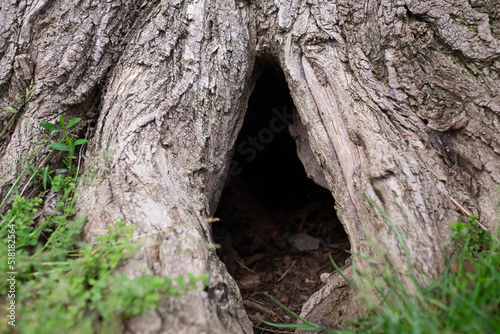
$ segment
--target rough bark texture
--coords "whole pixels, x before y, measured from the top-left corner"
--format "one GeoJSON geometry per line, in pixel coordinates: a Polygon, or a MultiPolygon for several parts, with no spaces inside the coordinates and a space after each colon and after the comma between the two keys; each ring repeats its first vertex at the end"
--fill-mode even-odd
{"type": "MultiPolygon", "coordinates": [[[[283,69],[300,119],[291,131],[297,137],[298,153],[311,177],[329,188],[336,200],[337,212],[350,237],[353,252],[366,253],[371,251],[362,231],[368,231],[391,256],[394,266],[405,267],[399,242],[379,214],[360,195],[365,194],[379,203],[403,232],[409,222],[408,248],[415,265],[433,277],[441,274],[448,222],[463,218],[449,199],[450,196],[474,213],[492,230],[494,206],[485,199],[496,197],[494,185],[500,182],[500,41],[500,6],[496,0],[446,0],[266,1],[106,1],[11,1],[0,3],[0,119],[3,127],[10,115],[5,109],[26,87],[38,86],[31,106],[27,106],[15,127],[1,139],[0,192],[4,197],[16,174],[9,171],[21,154],[33,147],[31,140],[42,138],[39,122],[54,121],[60,115],[98,121],[88,150],[87,171],[101,161],[101,151],[112,148],[109,171],[100,170],[98,181],[81,186],[80,209],[88,215],[84,238],[91,241],[106,231],[105,226],[121,219],[135,225],[137,235],[147,234],[140,252],[121,268],[131,277],[147,274],[171,276],[187,272],[212,274],[208,291],[193,292],[179,299],[165,299],[158,310],[124,324],[124,333],[250,333],[252,329],[242,307],[238,288],[208,244],[211,240],[210,224],[205,221],[215,210],[249,96],[259,72],[257,60],[274,62],[283,69]]],[[[326,324],[338,305],[336,278],[310,299],[302,315],[326,324]]]]}

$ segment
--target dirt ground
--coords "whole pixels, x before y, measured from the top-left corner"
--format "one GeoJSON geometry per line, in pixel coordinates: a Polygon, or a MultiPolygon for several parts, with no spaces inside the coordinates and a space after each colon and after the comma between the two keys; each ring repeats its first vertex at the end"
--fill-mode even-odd
{"type": "MultiPolygon", "coordinates": [[[[277,323],[294,323],[294,319],[268,298],[265,293],[270,294],[292,311],[299,313],[305,301],[324,284],[320,281],[320,275],[325,272],[333,272],[333,267],[328,257],[329,253],[338,265],[342,266],[348,254],[343,251],[350,248],[347,236],[335,214],[333,198],[330,193],[307,180],[308,186],[282,194],[279,201],[264,201],[243,178],[238,177],[231,180],[231,185],[225,189],[215,217],[221,218],[219,222],[214,223],[214,240],[222,246],[218,251],[230,274],[235,278],[241,291],[247,312],[254,326],[254,333],[290,333],[294,330],[280,329],[263,324],[260,319],[277,323]],[[298,234],[307,235],[320,241],[316,249],[299,251],[293,243],[298,234]]],[[[306,241],[314,241],[311,246],[306,243],[299,247],[312,248],[318,244],[316,240],[306,237],[306,241]]]]}

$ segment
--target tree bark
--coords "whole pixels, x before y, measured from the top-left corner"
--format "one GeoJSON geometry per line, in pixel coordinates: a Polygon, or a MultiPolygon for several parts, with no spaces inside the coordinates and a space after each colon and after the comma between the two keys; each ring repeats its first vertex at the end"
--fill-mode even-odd
{"type": "MultiPolygon", "coordinates": [[[[147,274],[171,277],[181,273],[210,273],[210,285],[206,291],[192,292],[178,299],[165,298],[158,309],[124,324],[125,333],[251,333],[251,325],[243,309],[238,289],[211,247],[211,227],[207,220],[215,211],[250,94],[260,71],[259,62],[272,62],[283,68],[297,111],[292,132],[296,138],[298,153],[309,175],[319,184],[326,185],[336,199],[337,213],[349,236],[353,253],[374,253],[364,235],[368,232],[387,253],[392,264],[404,270],[405,260],[399,241],[381,216],[361,195],[365,194],[380,204],[401,231],[409,233],[406,241],[414,265],[433,278],[442,273],[449,222],[464,218],[449,197],[479,216],[479,220],[490,229],[494,228],[494,205],[485,199],[496,197],[495,184],[500,183],[500,80],[500,5],[494,0],[474,1],[459,0],[343,1],[193,1],[77,1],[12,1],[0,4],[0,118],[5,125],[10,115],[5,106],[14,105],[14,96],[32,85],[38,86],[31,105],[26,107],[12,132],[2,138],[0,170],[2,198],[15,179],[15,171],[8,173],[21,154],[33,147],[32,139],[42,139],[39,122],[54,121],[61,115],[97,121],[84,169],[89,170],[101,163],[103,150],[109,153],[109,170],[100,169],[96,181],[81,185],[80,208],[88,217],[84,238],[90,242],[105,231],[107,225],[122,219],[135,226],[137,235],[142,235],[142,249],[120,269],[131,277],[147,274]]],[[[339,301],[339,279],[330,279],[325,287],[309,300],[302,315],[327,324],[332,313],[353,297],[339,301]]]]}

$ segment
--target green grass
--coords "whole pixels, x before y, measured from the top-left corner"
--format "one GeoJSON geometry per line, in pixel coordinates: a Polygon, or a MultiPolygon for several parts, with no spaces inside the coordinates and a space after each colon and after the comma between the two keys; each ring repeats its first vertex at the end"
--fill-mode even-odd
{"type": "Polygon", "coordinates": [[[430,279],[414,267],[408,254],[406,244],[400,233],[389,217],[374,201],[366,199],[380,212],[398,238],[405,252],[408,270],[404,272],[397,270],[389,264],[379,262],[362,255],[354,255],[353,265],[355,269],[356,258],[362,257],[372,263],[372,271],[358,271],[354,269],[354,280],[348,280],[332,260],[333,265],[356,290],[368,314],[358,322],[342,323],[342,330],[323,328],[300,317],[274,299],[276,303],[299,320],[297,325],[265,323],[284,328],[299,328],[305,330],[321,331],[327,333],[388,333],[392,334],[409,333],[482,333],[500,333],[500,243],[497,229],[494,235],[479,228],[476,216],[471,216],[468,223],[451,223],[451,236],[459,245],[446,261],[445,272],[437,279],[430,279]],[[422,284],[417,278],[420,274],[427,278],[427,284],[422,284]]]}
{"type": "MultiPolygon", "coordinates": [[[[58,125],[42,123],[42,127],[49,131],[45,140],[38,144],[26,164],[39,160],[38,153],[49,152],[36,167],[31,165],[21,168],[21,174],[31,172],[28,181],[37,183],[41,192],[36,198],[27,199],[16,187],[22,176],[18,177],[0,206],[9,205],[9,210],[4,215],[0,215],[0,238],[6,242],[0,243],[0,272],[2,276],[0,283],[0,333],[42,334],[47,333],[118,333],[124,319],[145,314],[148,310],[156,308],[161,295],[177,297],[189,290],[203,288],[209,278],[205,275],[195,276],[189,274],[181,275],[174,279],[151,276],[145,276],[131,280],[116,271],[120,263],[135,253],[141,245],[133,237],[134,227],[121,222],[107,227],[108,233],[97,238],[96,243],[92,245],[84,243],[79,238],[86,220],[85,216],[76,213],[74,208],[77,197],[76,189],[80,180],[89,176],[78,176],[78,168],[73,163],[76,159],[77,147],[88,141],[77,138],[79,118],[66,122],[61,115],[58,125]],[[54,170],[47,163],[48,157],[54,150],[64,152],[63,164],[65,168],[54,170]],[[56,199],[53,209],[38,217],[49,195],[56,199]],[[11,305],[15,308],[15,319],[8,317],[11,305]],[[15,284],[11,286],[9,279],[11,275],[15,277],[15,284]],[[13,193],[18,195],[8,198],[13,193]]],[[[28,92],[26,99],[21,101],[23,105],[29,97],[28,92]]]]}

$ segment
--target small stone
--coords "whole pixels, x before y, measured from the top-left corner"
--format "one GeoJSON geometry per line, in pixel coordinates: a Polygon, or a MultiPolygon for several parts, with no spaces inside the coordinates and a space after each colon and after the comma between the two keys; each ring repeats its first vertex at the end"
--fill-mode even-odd
{"type": "Polygon", "coordinates": [[[309,251],[314,250],[319,248],[320,240],[309,235],[305,234],[301,233],[303,234],[292,234],[288,239],[288,240],[297,250],[302,251],[309,251]]]}
{"type": "Polygon", "coordinates": [[[324,273],[320,275],[320,280],[323,281],[321,282],[325,284],[328,282],[328,278],[331,276],[331,273],[324,273]]]}
{"type": "Polygon", "coordinates": [[[253,275],[248,275],[244,277],[238,281],[238,285],[241,290],[246,290],[253,289],[257,288],[260,284],[261,283],[260,276],[257,274],[251,274],[253,275]]]}

